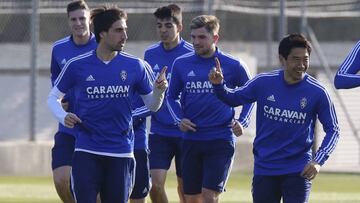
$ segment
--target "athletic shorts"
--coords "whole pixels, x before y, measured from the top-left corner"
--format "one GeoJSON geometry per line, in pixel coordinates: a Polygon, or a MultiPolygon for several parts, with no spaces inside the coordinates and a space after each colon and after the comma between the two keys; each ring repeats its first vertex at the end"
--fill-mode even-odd
{"type": "Polygon", "coordinates": [[[72,160],[74,152],[75,142],[75,137],[72,135],[58,131],[55,135],[54,138],[54,145],[52,149],[52,168],[53,170],[59,167],[64,166],[72,166],[72,160]]]}
{"type": "Polygon", "coordinates": [[[122,202],[126,203],[129,199],[130,193],[133,187],[135,162],[134,158],[126,158],[112,157],[88,153],[86,152],[76,151],[74,154],[73,165],[71,173],[71,187],[77,203],[96,203],[97,194],[100,193],[101,203],[107,203],[122,202]]]}
{"type": "Polygon", "coordinates": [[[200,194],[203,188],[209,189],[218,192],[223,192],[230,173],[234,157],[235,145],[234,141],[230,140],[183,140],[183,148],[182,173],[183,177],[184,193],[190,195],[200,194]]]}
{"type": "Polygon", "coordinates": [[[252,194],[254,203],[280,203],[280,200],[283,199],[283,203],[307,203],[308,201],[312,183],[308,180],[300,175],[300,173],[294,173],[290,174],[273,176],[254,175],[252,185],[252,194]]]}
{"type": "Polygon", "coordinates": [[[135,171],[135,183],[132,192],[130,196],[131,199],[140,199],[144,198],[148,195],[150,188],[151,184],[150,183],[149,162],[148,157],[148,151],[144,149],[142,150],[135,150],[134,152],[136,164],[135,171]]]}
{"type": "Polygon", "coordinates": [[[177,177],[182,177],[181,170],[181,152],[182,138],[180,137],[169,137],[156,134],[150,134],[149,137],[149,146],[150,152],[149,156],[150,164],[150,169],[161,169],[168,170],[170,167],[173,157],[175,157],[175,161],[176,173],[177,177]]]}

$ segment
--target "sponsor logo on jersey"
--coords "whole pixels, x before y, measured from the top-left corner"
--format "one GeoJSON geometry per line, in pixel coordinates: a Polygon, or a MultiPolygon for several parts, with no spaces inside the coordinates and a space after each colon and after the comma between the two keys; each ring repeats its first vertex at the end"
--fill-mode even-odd
{"type": "Polygon", "coordinates": [[[159,70],[161,69],[159,68],[158,64],[155,64],[155,66],[153,68],[154,71],[159,70]]]}
{"type": "Polygon", "coordinates": [[[264,112],[264,116],[269,119],[274,120],[280,122],[290,123],[299,124],[304,124],[306,119],[307,113],[303,112],[300,112],[287,109],[283,109],[275,107],[273,107],[265,105],[263,108],[264,112]]]}
{"type": "Polygon", "coordinates": [[[89,75],[86,79],[86,81],[95,81],[95,78],[91,75],[89,75]]]}
{"type": "Polygon", "coordinates": [[[92,99],[115,98],[128,97],[129,95],[130,85],[110,85],[108,86],[91,86],[86,88],[86,93],[87,91],[88,98],[92,99]]]}
{"type": "Polygon", "coordinates": [[[120,76],[123,82],[124,81],[127,79],[127,72],[124,70],[122,70],[120,74],[120,76]]]}
{"type": "Polygon", "coordinates": [[[275,98],[274,95],[269,95],[271,96],[267,97],[267,100],[270,101],[275,102],[275,98]]]}
{"type": "Polygon", "coordinates": [[[192,77],[196,76],[193,70],[191,70],[187,75],[188,77],[192,77]]]}
{"type": "Polygon", "coordinates": [[[213,87],[210,81],[189,81],[187,82],[185,87],[187,92],[192,93],[213,93],[213,87]]]}

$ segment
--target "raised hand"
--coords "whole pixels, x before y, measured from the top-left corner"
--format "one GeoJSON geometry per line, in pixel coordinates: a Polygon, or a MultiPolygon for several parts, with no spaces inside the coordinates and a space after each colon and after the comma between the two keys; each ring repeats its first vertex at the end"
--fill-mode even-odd
{"type": "Polygon", "coordinates": [[[223,82],[224,77],[222,71],[219,59],[216,56],[215,58],[215,62],[216,66],[211,70],[208,76],[209,77],[209,81],[213,84],[222,84],[223,82]]]}
{"type": "Polygon", "coordinates": [[[82,122],[80,118],[75,114],[72,113],[68,113],[65,117],[64,121],[65,127],[72,128],[76,125],[74,124],[80,123],[82,122]]]}
{"type": "Polygon", "coordinates": [[[155,86],[157,89],[164,90],[168,87],[168,82],[166,78],[166,74],[167,66],[164,66],[155,82],[155,86]]]}

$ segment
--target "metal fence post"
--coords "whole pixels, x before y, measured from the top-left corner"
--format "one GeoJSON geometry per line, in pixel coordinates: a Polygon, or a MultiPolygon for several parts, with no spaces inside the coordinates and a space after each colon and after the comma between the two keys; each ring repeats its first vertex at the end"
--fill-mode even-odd
{"type": "Polygon", "coordinates": [[[39,23],[38,4],[38,0],[32,0],[32,4],[31,25],[31,42],[30,73],[30,93],[29,97],[30,99],[29,106],[30,104],[29,126],[29,140],[31,141],[35,141],[36,139],[36,94],[37,66],[38,66],[37,61],[38,55],[37,57],[37,52],[39,40],[39,23]]]}

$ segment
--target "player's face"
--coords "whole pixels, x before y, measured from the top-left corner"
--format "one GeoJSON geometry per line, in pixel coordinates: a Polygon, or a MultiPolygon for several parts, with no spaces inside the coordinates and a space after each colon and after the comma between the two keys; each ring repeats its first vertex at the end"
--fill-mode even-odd
{"type": "Polygon", "coordinates": [[[125,44],[126,40],[128,39],[127,32],[127,26],[126,21],[125,19],[121,19],[119,20],[114,22],[107,32],[105,32],[101,33],[102,39],[107,46],[112,51],[123,51],[125,44]]]}
{"type": "Polygon", "coordinates": [[[205,27],[201,27],[203,28],[192,29],[191,32],[191,40],[196,54],[206,58],[207,57],[211,57],[215,51],[216,49],[216,44],[218,39],[218,35],[217,34],[215,35],[211,33],[208,32],[205,27]]]}
{"type": "Polygon", "coordinates": [[[79,9],[69,12],[68,16],[68,20],[69,26],[71,30],[72,35],[73,35],[76,37],[82,37],[90,35],[90,12],[87,10],[82,9],[79,9]]]}
{"type": "Polygon", "coordinates": [[[182,25],[178,25],[174,22],[172,18],[168,18],[164,19],[157,19],[156,22],[156,30],[158,35],[163,43],[169,43],[169,44],[173,43],[177,43],[179,38],[179,33],[180,33],[182,29],[182,25]]]}
{"type": "Polygon", "coordinates": [[[284,68],[285,79],[289,84],[293,84],[301,81],[304,77],[306,72],[309,67],[309,59],[310,57],[308,52],[306,48],[293,48],[290,53],[286,60],[284,57],[280,56],[280,60],[284,68]]]}

